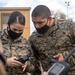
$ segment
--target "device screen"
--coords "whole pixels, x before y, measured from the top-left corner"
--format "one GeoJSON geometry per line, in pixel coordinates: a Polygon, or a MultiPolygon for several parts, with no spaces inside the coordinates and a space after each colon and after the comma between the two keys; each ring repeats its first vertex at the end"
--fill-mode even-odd
{"type": "Polygon", "coordinates": [[[51,73],[56,74],[61,71],[61,69],[64,67],[61,65],[56,64],[51,70],[51,73]]]}

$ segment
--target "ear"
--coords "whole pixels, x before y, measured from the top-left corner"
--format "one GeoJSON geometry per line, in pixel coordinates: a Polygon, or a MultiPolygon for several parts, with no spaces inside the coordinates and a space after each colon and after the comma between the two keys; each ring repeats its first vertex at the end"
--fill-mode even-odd
{"type": "Polygon", "coordinates": [[[50,15],[48,18],[48,24],[50,27],[50,25],[52,18],[50,15]]]}
{"type": "Polygon", "coordinates": [[[50,16],[48,18],[50,22],[52,19],[52,17],[50,16]]]}
{"type": "Polygon", "coordinates": [[[54,25],[55,21],[55,18],[50,17],[50,19],[49,26],[50,26],[54,25]]]}

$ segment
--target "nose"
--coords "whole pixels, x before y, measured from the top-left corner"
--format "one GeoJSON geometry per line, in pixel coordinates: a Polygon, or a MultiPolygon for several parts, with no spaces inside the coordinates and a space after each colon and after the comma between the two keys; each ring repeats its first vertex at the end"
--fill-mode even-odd
{"type": "Polygon", "coordinates": [[[40,25],[39,24],[35,24],[36,29],[37,28],[40,28],[40,25]]]}

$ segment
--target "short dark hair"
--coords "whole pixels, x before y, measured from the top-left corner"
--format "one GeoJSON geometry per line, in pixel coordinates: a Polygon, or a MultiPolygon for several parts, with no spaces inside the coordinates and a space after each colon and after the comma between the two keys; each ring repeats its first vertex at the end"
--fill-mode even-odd
{"type": "Polygon", "coordinates": [[[23,25],[25,25],[25,17],[22,13],[18,11],[15,11],[11,13],[8,20],[8,24],[9,26],[14,23],[19,23],[23,25]]]}
{"type": "Polygon", "coordinates": [[[47,17],[51,16],[51,12],[49,8],[47,6],[43,5],[40,5],[36,6],[32,12],[32,17],[36,17],[39,16],[45,18],[49,18],[47,17]]]}

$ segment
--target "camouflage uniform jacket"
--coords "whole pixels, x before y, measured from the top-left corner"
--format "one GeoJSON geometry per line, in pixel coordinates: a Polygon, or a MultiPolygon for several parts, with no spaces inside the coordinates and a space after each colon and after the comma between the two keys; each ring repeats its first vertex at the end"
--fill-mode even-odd
{"type": "MultiPolygon", "coordinates": [[[[46,71],[50,68],[51,64],[50,65],[49,60],[53,58],[53,55],[56,55],[58,53],[62,53],[64,57],[67,55],[68,51],[70,51],[72,49],[75,42],[74,37],[75,39],[74,35],[75,37],[75,28],[74,24],[70,25],[65,22],[65,24],[62,24],[62,26],[56,24],[49,28],[49,30],[44,34],[38,34],[37,31],[34,31],[30,37],[29,38],[30,43],[31,42],[35,57],[36,57],[37,61],[40,60],[42,64],[42,66],[44,70],[45,71],[46,71]]],[[[68,60],[68,62],[72,65],[73,65],[69,72],[69,75],[75,75],[75,54],[74,52],[73,56],[71,56],[68,60]]]]}
{"type": "MultiPolygon", "coordinates": [[[[2,31],[1,30],[0,34],[3,47],[3,50],[1,51],[4,56],[6,59],[11,57],[16,56],[17,58],[21,58],[27,56],[33,56],[33,55],[30,43],[28,42],[30,41],[28,41],[24,38],[22,36],[13,41],[14,40],[11,40],[7,33],[7,30],[6,29],[2,31]]],[[[25,71],[25,73],[23,73],[22,69],[23,70],[21,67],[13,67],[15,68],[6,67],[7,73],[10,75],[27,75],[25,71]]],[[[26,69],[26,71],[31,72],[34,70],[34,66],[32,65],[34,65],[33,61],[28,61],[28,65],[26,69]]]]}

